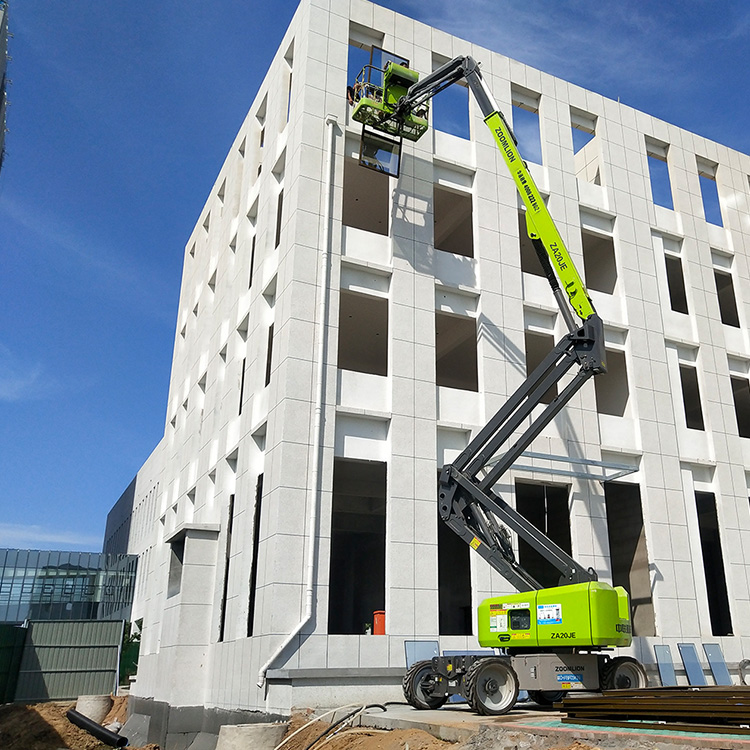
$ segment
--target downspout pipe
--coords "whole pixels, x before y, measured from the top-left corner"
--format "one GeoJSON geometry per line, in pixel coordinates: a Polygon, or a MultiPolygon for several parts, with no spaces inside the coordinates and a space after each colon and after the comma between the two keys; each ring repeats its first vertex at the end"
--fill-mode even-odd
{"type": "Polygon", "coordinates": [[[336,115],[327,114],[325,121],[328,131],[325,173],[322,248],[320,260],[320,291],[316,318],[318,334],[317,346],[316,387],[313,435],[313,453],[309,489],[310,494],[307,539],[306,600],[305,612],[301,620],[276,649],[259,671],[257,684],[260,689],[265,685],[267,671],[273,663],[312,618],[314,606],[314,591],[316,575],[315,563],[317,548],[316,532],[321,495],[320,480],[320,471],[325,393],[325,351],[328,311],[331,244],[331,209],[333,202],[333,182],[332,178],[335,135],[338,122],[336,115]]]}

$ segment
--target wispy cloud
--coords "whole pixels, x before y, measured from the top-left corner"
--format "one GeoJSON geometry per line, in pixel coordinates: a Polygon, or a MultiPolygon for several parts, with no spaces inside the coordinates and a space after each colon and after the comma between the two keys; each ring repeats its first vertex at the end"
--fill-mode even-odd
{"type": "Polygon", "coordinates": [[[13,353],[5,345],[0,344],[0,402],[16,402],[40,399],[48,397],[58,390],[60,384],[49,375],[45,373],[43,366],[38,363],[24,361],[13,353]]]}
{"type": "Polygon", "coordinates": [[[48,528],[38,525],[0,523],[0,547],[20,548],[65,549],[69,548],[83,551],[100,550],[102,545],[101,537],[69,531],[48,528]]]}

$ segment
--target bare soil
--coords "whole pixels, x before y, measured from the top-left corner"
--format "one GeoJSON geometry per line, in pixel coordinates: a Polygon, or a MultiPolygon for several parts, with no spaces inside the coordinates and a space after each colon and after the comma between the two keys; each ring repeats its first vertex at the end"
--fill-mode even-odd
{"type": "MultiPolygon", "coordinates": [[[[109,747],[68,721],[66,714],[67,710],[75,707],[75,702],[48,702],[30,705],[10,704],[0,706],[0,749],[5,750],[57,750],[64,748],[71,750],[109,750],[109,747]]],[[[126,698],[117,698],[105,722],[110,723],[115,717],[124,723],[126,704],[126,698]]],[[[157,745],[149,745],[136,750],[159,750],[157,745]]]]}
{"type": "Polygon", "coordinates": [[[281,750],[318,750],[324,746],[327,750],[452,750],[457,747],[454,743],[443,741],[424,731],[416,729],[400,730],[381,730],[364,727],[348,727],[344,725],[333,730],[330,725],[320,721],[311,724],[292,736],[294,732],[304,726],[313,717],[309,714],[298,713],[293,715],[281,750]]]}
{"type": "MultiPolygon", "coordinates": [[[[308,711],[293,715],[281,750],[374,750],[463,750],[476,750],[477,742],[485,743],[476,735],[463,746],[441,740],[420,729],[389,730],[343,725],[333,728],[325,722],[317,721],[311,724],[312,712],[308,711]]],[[[65,715],[67,710],[76,706],[73,702],[48,702],[31,705],[8,704],[0,707],[0,750],[9,750],[108,750],[106,746],[83,730],[70,723],[65,715]]],[[[115,720],[125,723],[128,698],[116,698],[110,712],[102,724],[108,724],[115,720]]],[[[590,745],[576,741],[561,750],[592,750],[590,745]]],[[[530,736],[526,742],[516,743],[517,748],[536,750],[530,736]]],[[[159,746],[150,744],[133,750],[159,750],[159,746]]]]}

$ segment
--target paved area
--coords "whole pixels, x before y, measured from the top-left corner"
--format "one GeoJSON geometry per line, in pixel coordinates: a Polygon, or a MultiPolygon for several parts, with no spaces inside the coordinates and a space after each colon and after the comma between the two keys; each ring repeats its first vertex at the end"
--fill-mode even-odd
{"type": "Polygon", "coordinates": [[[670,731],[645,731],[635,728],[595,727],[575,724],[564,724],[560,721],[564,714],[552,709],[539,708],[532,704],[520,704],[512,711],[501,717],[484,717],[473,713],[466,704],[449,704],[438,710],[419,711],[405,704],[390,704],[385,712],[370,711],[362,717],[362,725],[387,729],[422,729],[439,738],[453,742],[466,741],[482,729],[487,739],[482,746],[492,750],[492,736],[496,735],[499,747],[505,743],[499,742],[504,734],[517,733],[551,738],[563,745],[571,744],[577,739],[592,745],[604,744],[608,747],[633,747],[636,742],[646,748],[651,743],[697,748],[732,750],[750,750],[750,737],[727,734],[716,734],[670,731]]]}

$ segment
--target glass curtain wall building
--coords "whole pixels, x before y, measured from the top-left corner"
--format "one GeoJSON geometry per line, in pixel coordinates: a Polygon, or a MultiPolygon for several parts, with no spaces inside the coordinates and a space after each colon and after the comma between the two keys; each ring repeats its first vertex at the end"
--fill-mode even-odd
{"type": "Polygon", "coordinates": [[[26,620],[72,620],[129,619],[136,571],[137,557],[133,555],[115,555],[89,552],[0,549],[0,623],[20,623],[26,620]]]}

